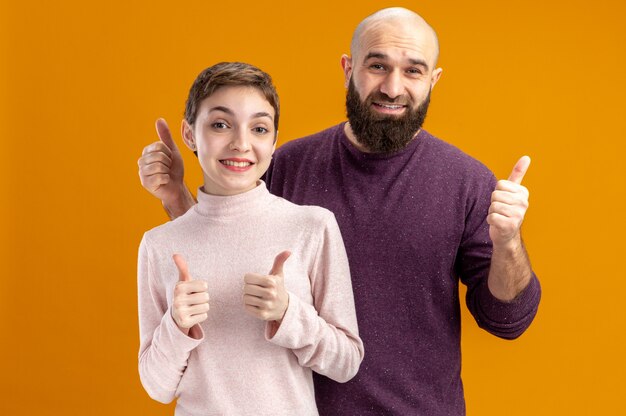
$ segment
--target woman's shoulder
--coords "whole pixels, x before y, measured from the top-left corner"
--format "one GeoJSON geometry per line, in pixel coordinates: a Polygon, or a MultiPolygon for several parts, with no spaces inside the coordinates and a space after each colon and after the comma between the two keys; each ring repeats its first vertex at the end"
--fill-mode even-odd
{"type": "Polygon", "coordinates": [[[299,205],[289,201],[281,197],[274,196],[275,213],[283,218],[287,219],[300,221],[302,223],[321,224],[325,224],[329,221],[335,221],[334,214],[329,210],[320,206],[310,205],[299,205]]]}
{"type": "Polygon", "coordinates": [[[175,219],[157,226],[147,231],[144,235],[146,242],[153,244],[157,244],[174,241],[180,238],[184,238],[191,232],[197,229],[197,215],[193,214],[195,209],[191,208],[183,215],[175,219]]]}

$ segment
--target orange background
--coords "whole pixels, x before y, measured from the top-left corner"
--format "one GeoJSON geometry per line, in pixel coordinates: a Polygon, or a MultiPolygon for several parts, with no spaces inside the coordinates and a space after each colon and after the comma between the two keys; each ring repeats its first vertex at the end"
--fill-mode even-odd
{"type": "MultiPolygon", "coordinates": [[[[524,182],[531,190],[531,205],[524,228],[525,239],[544,290],[539,314],[530,329],[517,342],[502,341],[478,329],[463,307],[463,371],[469,415],[614,415],[624,409],[626,331],[624,252],[626,184],[625,159],[626,31],[623,24],[626,8],[624,1],[405,1],[313,2],[306,4],[248,1],[222,3],[154,1],[0,1],[0,172],[2,183],[0,268],[0,415],[173,415],[173,407],[154,403],[141,388],[137,372],[136,253],[142,233],[166,220],[159,203],[139,186],[136,162],[143,146],[155,140],[154,120],[163,115],[177,132],[188,88],[200,69],[222,60],[242,60],[258,65],[275,77],[283,107],[279,137],[281,144],[344,120],[344,87],[338,59],[348,48],[352,30],[363,17],[384,6],[403,5],[419,11],[440,33],[442,77],[435,89],[426,129],[486,163],[499,177],[506,177],[519,155],[530,154],[534,161],[524,182]]],[[[202,177],[191,152],[185,152],[188,183],[194,190],[202,177]]]]}

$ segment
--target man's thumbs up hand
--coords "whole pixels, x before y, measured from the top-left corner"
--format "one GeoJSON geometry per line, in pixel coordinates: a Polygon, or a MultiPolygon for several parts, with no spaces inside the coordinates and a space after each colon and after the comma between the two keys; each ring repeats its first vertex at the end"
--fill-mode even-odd
{"type": "Polygon", "coordinates": [[[494,245],[505,245],[511,243],[520,243],[520,230],[524,217],[529,205],[529,190],[521,184],[523,178],[527,171],[530,164],[530,157],[524,156],[517,162],[507,180],[502,180],[498,181],[495,189],[492,194],[491,203],[488,214],[487,219],[490,237],[494,245]]]}
{"type": "Polygon", "coordinates": [[[143,150],[142,155],[138,161],[140,179],[142,186],[159,199],[166,203],[179,199],[184,192],[184,186],[183,181],[184,171],[183,160],[178,148],[173,139],[168,126],[165,120],[161,118],[156,121],[156,128],[159,140],[147,146],[143,150]]]}

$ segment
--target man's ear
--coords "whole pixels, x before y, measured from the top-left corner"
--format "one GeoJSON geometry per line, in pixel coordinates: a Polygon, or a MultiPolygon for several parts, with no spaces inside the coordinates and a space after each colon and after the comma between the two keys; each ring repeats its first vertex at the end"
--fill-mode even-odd
{"type": "Polygon", "coordinates": [[[341,58],[341,64],[344,74],[344,84],[345,88],[348,88],[350,80],[352,73],[352,58],[345,54],[343,54],[341,58]]]}
{"type": "Polygon", "coordinates": [[[442,74],[442,68],[436,68],[433,72],[431,78],[431,91],[440,78],[442,74]]]}
{"type": "Polygon", "coordinates": [[[190,150],[196,152],[197,148],[193,132],[193,127],[183,118],[181,126],[181,135],[185,143],[190,150]]]}

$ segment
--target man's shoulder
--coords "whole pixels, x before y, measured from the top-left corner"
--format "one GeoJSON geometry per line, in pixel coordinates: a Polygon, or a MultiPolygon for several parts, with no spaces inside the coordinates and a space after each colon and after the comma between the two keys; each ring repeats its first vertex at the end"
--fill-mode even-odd
{"type": "Polygon", "coordinates": [[[302,155],[311,152],[318,153],[321,148],[332,146],[335,140],[339,139],[340,135],[343,134],[343,123],[340,123],[319,132],[300,138],[289,141],[278,148],[275,153],[275,157],[288,157],[292,155],[302,155]]]}
{"type": "Polygon", "coordinates": [[[424,157],[432,159],[435,164],[447,170],[452,174],[463,173],[489,177],[493,175],[489,168],[480,161],[472,156],[466,153],[456,146],[435,136],[424,130],[422,130],[422,140],[424,141],[423,152],[424,157]]]}

